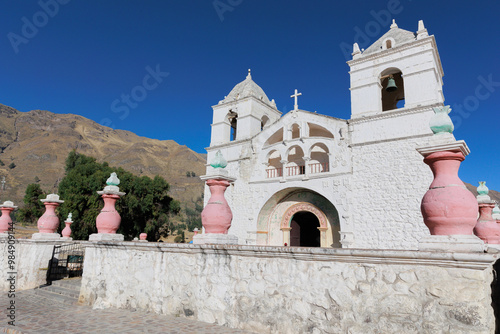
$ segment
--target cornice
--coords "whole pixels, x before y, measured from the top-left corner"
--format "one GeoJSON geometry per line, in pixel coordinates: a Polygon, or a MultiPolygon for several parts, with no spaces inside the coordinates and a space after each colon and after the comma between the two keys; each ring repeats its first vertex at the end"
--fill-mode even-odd
{"type": "Polygon", "coordinates": [[[479,270],[484,270],[491,267],[500,255],[491,253],[430,252],[410,250],[376,250],[354,249],[322,248],[302,248],[271,246],[225,245],[204,245],[178,244],[127,242],[94,242],[90,245],[87,245],[87,249],[104,249],[108,251],[118,250],[127,252],[132,250],[148,252],[182,253],[195,255],[199,254],[206,255],[213,254],[225,256],[282,259],[288,259],[302,261],[336,262],[358,264],[404,265],[413,266],[432,266],[446,268],[457,268],[479,270]]]}
{"type": "Polygon", "coordinates": [[[402,116],[408,114],[413,114],[420,113],[425,111],[429,111],[431,108],[445,105],[442,103],[436,103],[432,104],[410,108],[406,108],[396,109],[393,111],[383,111],[375,115],[363,116],[347,120],[349,125],[354,124],[369,122],[373,121],[378,120],[396,117],[402,116]]]}
{"type": "Polygon", "coordinates": [[[425,38],[411,42],[389,49],[384,50],[371,54],[365,56],[361,56],[360,58],[347,61],[347,64],[351,67],[363,63],[363,62],[373,60],[382,56],[385,57],[405,50],[416,47],[429,43],[429,42],[435,46],[435,42],[433,34],[425,38]]]}

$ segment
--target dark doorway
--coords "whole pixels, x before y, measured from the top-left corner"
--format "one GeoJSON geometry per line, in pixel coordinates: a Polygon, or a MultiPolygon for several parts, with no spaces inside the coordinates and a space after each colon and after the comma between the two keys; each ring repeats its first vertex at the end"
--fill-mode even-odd
{"type": "Polygon", "coordinates": [[[314,214],[310,212],[297,212],[292,218],[291,224],[290,239],[290,246],[313,247],[320,247],[320,232],[318,229],[320,226],[318,218],[314,214]]]}

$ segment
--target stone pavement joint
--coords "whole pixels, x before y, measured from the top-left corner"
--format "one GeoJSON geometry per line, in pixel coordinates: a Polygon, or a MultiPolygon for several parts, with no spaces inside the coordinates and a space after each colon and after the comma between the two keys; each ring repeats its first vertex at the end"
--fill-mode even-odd
{"type": "Polygon", "coordinates": [[[247,331],[230,328],[174,316],[150,313],[144,311],[112,308],[101,310],[93,310],[90,306],[82,305],[70,305],[57,300],[37,295],[35,289],[17,292],[15,297],[16,313],[16,326],[8,325],[8,321],[6,308],[10,301],[5,291],[0,293],[0,308],[2,309],[0,323],[0,333],[23,334],[51,334],[86,333],[168,333],[172,334],[181,333],[220,334],[233,333],[252,333],[247,331]]]}

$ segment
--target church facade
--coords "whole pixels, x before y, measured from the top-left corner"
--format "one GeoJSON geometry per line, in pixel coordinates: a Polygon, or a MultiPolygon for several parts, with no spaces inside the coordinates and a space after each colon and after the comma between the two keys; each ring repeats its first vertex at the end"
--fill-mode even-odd
{"type": "MultiPolygon", "coordinates": [[[[351,118],[346,120],[302,110],[297,107],[284,114],[277,110],[276,105],[253,80],[250,74],[213,108],[211,143],[207,150],[207,161],[211,161],[219,150],[228,162],[227,173],[237,179],[227,190],[225,195],[233,213],[232,225],[228,233],[237,236],[240,244],[263,245],[389,249],[416,249],[420,237],[429,234],[420,212],[420,202],[432,179],[432,174],[415,147],[428,145],[432,134],[429,123],[434,107],[443,106],[443,72],[434,36],[429,35],[421,20],[416,33],[401,29],[393,22],[389,31],[363,52],[355,43],[352,60],[348,61],[350,68],[351,118]]],[[[205,187],[205,202],[210,198],[210,191],[205,187]]],[[[207,165],[207,175],[213,168],[207,165]]]]}

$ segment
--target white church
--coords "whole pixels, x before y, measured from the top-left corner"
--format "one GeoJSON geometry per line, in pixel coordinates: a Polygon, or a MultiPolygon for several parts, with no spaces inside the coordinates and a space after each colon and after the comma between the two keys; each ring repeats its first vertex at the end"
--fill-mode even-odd
{"type": "MultiPolygon", "coordinates": [[[[237,180],[227,189],[225,195],[233,213],[232,225],[228,233],[237,236],[239,244],[258,245],[386,249],[417,249],[419,239],[429,233],[421,218],[420,203],[432,180],[432,173],[415,148],[429,144],[432,133],[428,125],[435,106],[443,106],[443,71],[434,36],[428,34],[421,20],[416,33],[401,29],[393,22],[389,31],[364,51],[355,44],[353,48],[352,59],[347,62],[350,68],[351,118],[346,120],[298,109],[297,98],[300,94],[295,91],[295,109],[283,114],[277,109],[276,105],[252,79],[250,72],[244,81],[238,83],[224,99],[214,106],[211,139],[207,160],[211,161],[219,149],[228,162],[227,172],[237,180]]],[[[205,188],[205,203],[210,197],[210,190],[205,188]]],[[[212,167],[207,165],[207,175],[212,167]]]]}

